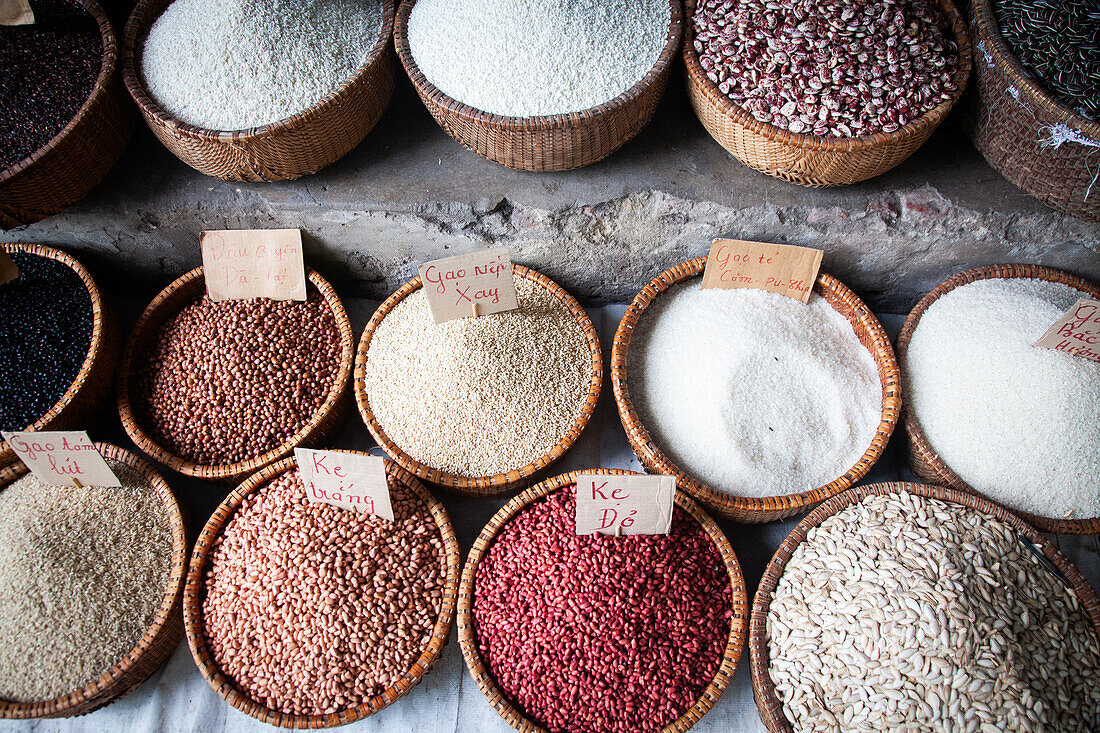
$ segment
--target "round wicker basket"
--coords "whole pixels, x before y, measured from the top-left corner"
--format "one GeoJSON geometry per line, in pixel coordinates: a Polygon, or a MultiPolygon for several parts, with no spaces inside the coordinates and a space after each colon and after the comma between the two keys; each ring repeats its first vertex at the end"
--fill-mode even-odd
{"type": "MultiPolygon", "coordinates": [[[[967,270],[946,280],[922,298],[909,314],[899,335],[896,344],[899,363],[904,364],[907,348],[922,316],[937,299],[954,289],[978,280],[997,278],[1035,278],[1065,284],[1080,290],[1084,296],[1100,299],[1100,288],[1083,279],[1055,269],[1031,265],[994,265],[967,270]]],[[[931,445],[911,407],[907,406],[901,414],[909,449],[909,463],[913,472],[924,481],[949,487],[955,490],[982,494],[966,482],[947,465],[931,445]]],[[[1050,518],[1010,509],[1043,532],[1092,535],[1100,533],[1100,517],[1085,519],[1050,518]]]]}
{"type": "Polygon", "coordinates": [[[397,53],[420,98],[443,130],[468,149],[482,157],[511,168],[530,171],[562,171],[585,166],[605,158],[638,134],[651,120],[666,87],[671,65],[679,47],[682,28],[682,8],[679,0],[670,0],[671,16],[666,45],[653,68],[629,90],[598,106],[572,113],[529,117],[512,117],[487,113],[453,99],[431,83],[420,70],[412,54],[408,38],[408,21],[416,0],[403,0],[399,6],[395,27],[395,42],[397,53]]]}
{"type": "Polygon", "coordinates": [[[103,56],[99,75],[90,95],[71,121],[53,138],[26,158],[0,171],[0,228],[8,228],[31,223],[60,212],[81,199],[104,178],[120,157],[134,129],[135,121],[117,72],[118,54],[114,31],[107,15],[96,0],[78,0],[99,25],[102,39],[103,56]]]}
{"type": "Polygon", "coordinates": [[[123,39],[122,74],[126,87],[151,130],[168,149],[188,165],[202,173],[228,181],[276,181],[292,179],[314,173],[341,158],[361,142],[382,116],[389,103],[394,87],[394,68],[390,43],[394,13],[393,0],[381,0],[383,7],[382,27],[367,60],[353,76],[312,106],[290,117],[258,127],[231,131],[212,130],[185,123],[173,116],[148,93],[139,70],[140,49],[152,25],[173,0],[140,0],[126,25],[123,39]]]}
{"type": "Polygon", "coordinates": [[[293,715],[272,710],[239,690],[216,664],[207,645],[203,624],[204,576],[207,571],[215,541],[244,499],[280,475],[298,467],[293,457],[265,467],[248,478],[219,505],[200,534],[193,551],[183,596],[183,618],[188,642],[194,659],[202,675],[214,690],[235,708],[265,723],[288,728],[325,728],[346,724],[373,714],[405,695],[421,681],[439,659],[448,639],[456,606],[461,554],[451,521],[443,505],[413,476],[396,464],[386,461],[387,474],[426,505],[435,520],[445,547],[447,567],[440,614],[433,629],[431,639],[424,651],[404,676],[377,696],[356,707],[325,715],[293,715]]]}
{"type": "Polygon", "coordinates": [[[973,142],[989,164],[1015,185],[1052,208],[1091,221],[1100,221],[1100,190],[1097,167],[1100,163],[1100,122],[1090,121],[1050,95],[1020,64],[1001,35],[989,0],[970,0],[971,29],[977,51],[974,88],[961,107],[963,123],[973,142]]]}
{"type": "MultiPolygon", "coordinates": [[[[91,339],[88,352],[74,382],[48,412],[25,429],[31,431],[64,430],[81,427],[96,410],[110,389],[119,357],[120,339],[118,322],[91,275],[77,260],[60,250],[42,245],[18,243],[0,243],[0,249],[8,254],[25,253],[55,260],[68,266],[78,275],[86,287],[90,296],[93,319],[91,339]]],[[[0,439],[0,467],[16,460],[14,452],[0,439]]]]}
{"type": "Polygon", "coordinates": [[[783,542],[765,569],[753,602],[749,632],[749,650],[754,697],[763,722],[771,733],[791,733],[792,729],[783,712],[782,705],[769,672],[770,662],[767,635],[767,618],[777,585],[787,563],[810,532],[831,516],[871,495],[888,495],[903,492],[958,504],[991,516],[1009,525],[1034,545],[1059,571],[1073,589],[1085,612],[1092,620],[1096,632],[1100,635],[1100,600],[1087,581],[1072,563],[1046,538],[1006,509],[974,494],[943,487],[909,483],[881,483],[853,488],[824,502],[801,521],[783,542]]]}
{"type": "Polygon", "coordinates": [[[796,184],[817,187],[847,185],[878,176],[898,165],[924,144],[964,92],[972,64],[971,49],[964,19],[951,0],[938,0],[958,45],[959,65],[953,80],[956,88],[950,99],[891,133],[879,133],[851,138],[818,137],[811,134],[795,134],[769,123],[761,122],[722,93],[701,67],[694,45],[693,17],[697,0],[686,0],[686,16],[683,50],[688,96],[698,117],[712,137],[735,158],[753,169],[796,184]]]}
{"type": "Polygon", "coordinates": [[[168,320],[205,293],[203,268],[199,267],[178,278],[162,291],[145,309],[134,328],[124,351],[119,371],[117,400],[119,414],[126,433],[141,451],[173,470],[185,475],[207,480],[234,482],[273,462],[289,456],[295,447],[318,447],[328,443],[340,428],[346,415],[348,386],[354,358],[354,338],[349,318],[341,301],[330,284],[318,273],[310,268],[306,270],[308,284],[318,291],[331,308],[340,334],[341,350],[340,367],[330,392],[323,404],[303,427],[280,446],[248,460],[229,464],[215,465],[199,464],[175,455],[157,443],[141,423],[137,402],[135,373],[151,341],[168,320]]]}
{"type": "MultiPolygon", "coordinates": [[[[135,470],[147,480],[162,499],[171,532],[173,549],[168,583],[153,622],[135,647],[113,666],[84,687],[49,700],[31,703],[18,703],[0,700],[0,717],[13,719],[70,717],[89,713],[112,702],[139,686],[161,666],[176,648],[184,632],[180,608],[188,557],[188,543],[186,527],[177,499],[166,481],[146,462],[131,452],[110,444],[96,443],[96,447],[105,458],[117,461],[135,470]]],[[[0,470],[0,490],[28,471],[21,461],[0,470]]]]}
{"type": "MultiPolygon", "coordinates": [[[[591,469],[564,474],[543,481],[513,498],[495,514],[479,535],[470,550],[463,570],[458,596],[457,628],[460,647],[469,672],[493,708],[508,724],[525,733],[545,730],[529,719],[506,698],[480,657],[472,608],[478,564],[485,557],[501,528],[527,507],[553,492],[574,484],[579,474],[630,475],[634,472],[612,469],[591,469]]],[[[679,491],[675,494],[675,506],[687,513],[700,524],[717,547],[729,575],[732,597],[732,614],[728,639],[718,671],[692,707],[675,721],[659,721],[653,726],[672,733],[682,733],[699,721],[714,705],[729,685],[743,650],[749,605],[746,586],[737,557],[721,529],[695,502],[679,491]]]]}
{"type": "Polygon", "coordinates": [[[419,462],[410,456],[387,435],[373,412],[364,382],[366,363],[372,339],[380,323],[399,303],[422,287],[420,276],[411,279],[379,306],[368,323],[359,344],[355,365],[354,390],[360,413],[374,439],[394,461],[423,480],[455,493],[472,496],[490,496],[505,493],[521,486],[537,473],[559,458],[573,445],[587,425],[597,405],[603,378],[603,364],[597,331],[583,308],[567,291],[544,275],[521,265],[513,264],[513,275],[536,283],[546,289],[573,314],[589,345],[591,357],[591,375],[587,400],[568,432],[549,452],[522,467],[488,477],[469,477],[452,474],[419,462]]]}
{"type": "Polygon", "coordinates": [[[872,441],[862,456],[846,473],[827,485],[797,494],[765,498],[740,497],[720,491],[694,478],[670,459],[655,442],[635,410],[629,390],[628,363],[632,335],[644,312],[655,299],[678,283],[701,276],[707,262],[707,257],[698,257],[665,271],[652,280],[634,299],[625,314],[616,333],[611,355],[611,377],[618,410],[632,448],[648,472],[676,476],[677,486],[723,518],[746,523],[768,522],[791,517],[848,488],[861,479],[880,458],[894,430],[901,406],[901,395],[899,371],[890,341],[878,320],[869,309],[853,292],[837,279],[824,273],[820,273],[813,289],[850,322],[856,335],[875,360],[882,387],[882,408],[880,424],[872,441]]]}

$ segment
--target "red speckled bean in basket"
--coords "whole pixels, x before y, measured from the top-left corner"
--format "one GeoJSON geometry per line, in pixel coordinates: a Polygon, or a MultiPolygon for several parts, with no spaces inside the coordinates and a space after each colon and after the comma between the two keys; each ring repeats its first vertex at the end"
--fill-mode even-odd
{"type": "Polygon", "coordinates": [[[304,427],[327,400],[340,369],[341,345],[338,323],[329,302],[311,285],[307,302],[279,301],[262,298],[214,302],[204,295],[180,310],[153,336],[136,375],[138,415],[152,437],[174,454],[196,463],[221,465],[251,459],[278,447],[304,427]]]}
{"type": "Polygon", "coordinates": [[[243,693],[273,710],[289,714],[318,715],[355,707],[378,695],[408,671],[427,646],[441,610],[446,573],[445,546],[429,509],[396,481],[389,478],[395,522],[308,501],[297,471],[284,473],[246,498],[216,540],[204,581],[206,594],[202,607],[204,629],[214,662],[243,693]]]}
{"type": "Polygon", "coordinates": [[[477,569],[473,607],[479,653],[506,697],[530,719],[554,731],[624,731],[657,730],[686,713],[715,675],[730,634],[732,595],[729,577],[717,548],[697,522],[677,507],[669,536],[578,536],[574,534],[575,487],[568,487],[524,509],[504,526],[477,569]]]}

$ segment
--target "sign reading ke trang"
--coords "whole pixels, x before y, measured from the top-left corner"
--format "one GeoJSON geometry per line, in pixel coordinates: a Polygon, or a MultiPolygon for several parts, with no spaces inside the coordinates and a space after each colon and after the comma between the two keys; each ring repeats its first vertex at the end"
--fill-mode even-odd
{"type": "Polygon", "coordinates": [[[576,534],[585,535],[596,533],[616,535],[653,534],[667,534],[670,530],[675,491],[675,477],[662,475],[624,475],[580,474],[576,484],[576,534]]]}
{"type": "Polygon", "coordinates": [[[712,244],[703,276],[702,288],[736,289],[749,288],[770,291],[807,303],[818,275],[823,255],[823,250],[787,245],[762,243],[739,240],[717,239],[712,244]]]}
{"type": "Polygon", "coordinates": [[[296,448],[295,455],[308,500],[317,503],[326,503],[348,510],[359,511],[379,516],[392,522],[394,518],[383,458],[354,453],[296,448]]]}
{"type": "Polygon", "coordinates": [[[514,284],[509,249],[501,248],[435,260],[422,264],[418,269],[424,291],[436,323],[467,317],[473,317],[511,310],[518,307],[514,284]]]}
{"type": "Polygon", "coordinates": [[[1081,297],[1033,346],[1055,349],[1100,363],[1100,301],[1081,297]]]}
{"type": "Polygon", "coordinates": [[[120,482],[85,431],[19,432],[2,431],[2,435],[16,455],[42,483],[54,486],[121,486],[120,482]]]}
{"type": "Polygon", "coordinates": [[[263,297],[278,300],[305,301],[307,297],[303,250],[300,229],[274,229],[270,230],[241,230],[203,231],[200,237],[204,274],[208,296],[214,301],[245,299],[263,297]]]}

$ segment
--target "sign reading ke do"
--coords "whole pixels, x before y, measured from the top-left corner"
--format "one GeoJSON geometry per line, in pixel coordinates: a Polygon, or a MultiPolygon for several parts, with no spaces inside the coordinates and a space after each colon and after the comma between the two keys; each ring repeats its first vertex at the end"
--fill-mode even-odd
{"type": "Polygon", "coordinates": [[[594,533],[617,535],[652,534],[668,534],[671,524],[675,490],[675,477],[662,475],[630,475],[580,474],[576,480],[576,535],[588,535],[594,533]]]}

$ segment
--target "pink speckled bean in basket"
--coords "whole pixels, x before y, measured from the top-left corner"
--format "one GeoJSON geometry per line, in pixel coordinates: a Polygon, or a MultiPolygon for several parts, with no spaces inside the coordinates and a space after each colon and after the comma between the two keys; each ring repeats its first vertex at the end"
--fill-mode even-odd
{"type": "Polygon", "coordinates": [[[504,526],[477,568],[473,606],[479,654],[506,697],[527,717],[553,731],[623,731],[656,730],[674,721],[692,706],[718,670],[730,631],[732,600],[729,576],[716,546],[695,520],[677,507],[669,536],[578,536],[574,534],[575,487],[567,487],[527,507],[504,526]]]}
{"type": "Polygon", "coordinates": [[[297,471],[288,471],[244,499],[215,542],[204,583],[206,594],[202,607],[204,629],[214,661],[243,693],[273,710],[290,714],[326,714],[357,706],[380,693],[409,670],[426,647],[441,610],[446,571],[444,542],[428,508],[390,476],[390,489],[395,522],[322,504],[308,503],[297,471]]]}

